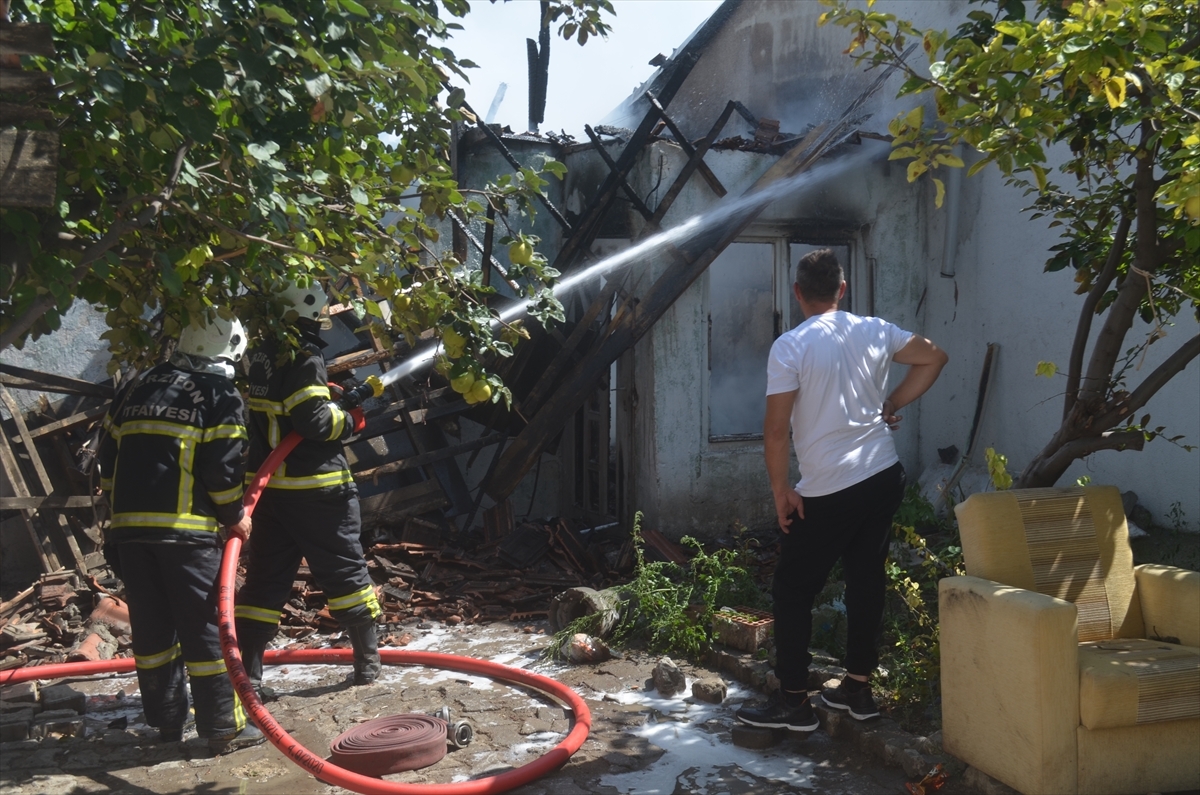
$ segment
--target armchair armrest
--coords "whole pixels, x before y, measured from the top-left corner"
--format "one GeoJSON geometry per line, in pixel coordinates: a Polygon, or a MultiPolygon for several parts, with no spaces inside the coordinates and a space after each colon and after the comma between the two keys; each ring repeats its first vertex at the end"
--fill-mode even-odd
{"type": "Polygon", "coordinates": [[[1079,723],[1079,691],[1077,611],[1074,603],[973,576],[944,578],[939,584],[939,610],[944,750],[1027,795],[1073,793],[1077,790],[1077,727],[1079,723]]]}
{"type": "Polygon", "coordinates": [[[1135,567],[1136,588],[1141,606],[1147,637],[1159,639],[1178,638],[1178,644],[1200,648],[1200,573],[1175,567],[1156,564],[1144,564],[1135,567]]]}

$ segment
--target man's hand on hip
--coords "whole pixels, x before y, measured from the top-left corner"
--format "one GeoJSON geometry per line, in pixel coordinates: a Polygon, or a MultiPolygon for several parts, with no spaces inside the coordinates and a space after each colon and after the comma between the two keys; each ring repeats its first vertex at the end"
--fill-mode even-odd
{"type": "Polygon", "coordinates": [[[895,414],[897,410],[893,402],[889,399],[884,401],[882,405],[881,416],[888,428],[896,431],[902,418],[902,415],[895,414]]]}
{"type": "Polygon", "coordinates": [[[793,512],[797,513],[800,518],[804,518],[803,498],[793,489],[789,488],[780,492],[776,492],[774,496],[778,524],[783,533],[789,533],[792,521],[790,517],[793,512]]]}

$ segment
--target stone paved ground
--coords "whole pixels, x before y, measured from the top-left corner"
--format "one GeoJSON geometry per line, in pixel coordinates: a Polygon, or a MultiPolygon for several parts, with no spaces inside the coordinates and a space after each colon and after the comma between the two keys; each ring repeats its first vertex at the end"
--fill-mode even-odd
{"type": "MultiPolygon", "coordinates": [[[[523,795],[651,795],[749,795],[809,792],[837,794],[904,793],[905,771],[882,763],[891,733],[880,733],[876,739],[836,739],[823,729],[808,736],[788,734],[764,751],[741,748],[731,742],[735,709],[757,693],[725,672],[730,694],[722,705],[703,703],[686,694],[664,699],[646,685],[657,659],[635,654],[595,664],[574,666],[541,660],[546,636],[503,623],[475,627],[414,626],[407,629],[417,638],[408,647],[476,657],[532,669],[571,685],[585,698],[592,713],[593,729],[583,746],[563,769],[514,791],[523,795]]],[[[135,678],[123,676],[72,682],[71,686],[89,695],[85,736],[44,738],[0,744],[0,793],[15,795],[229,793],[297,795],[344,792],[312,778],[269,745],[214,758],[193,732],[177,745],[155,745],[154,732],[142,723],[135,678]]],[[[570,728],[570,717],[553,699],[480,677],[423,668],[392,666],[372,687],[348,688],[345,666],[284,666],[268,669],[267,680],[282,696],[269,706],[276,719],[305,745],[324,757],[331,739],[357,722],[393,713],[430,711],[444,704],[474,725],[476,736],[472,746],[452,752],[431,768],[387,777],[402,783],[446,783],[484,776],[524,764],[557,743],[570,728]]],[[[717,676],[713,672],[682,665],[689,681],[717,676]]],[[[976,792],[957,779],[942,793],[960,795],[976,792]]],[[[852,736],[835,719],[828,727],[834,735],[852,736]]]]}

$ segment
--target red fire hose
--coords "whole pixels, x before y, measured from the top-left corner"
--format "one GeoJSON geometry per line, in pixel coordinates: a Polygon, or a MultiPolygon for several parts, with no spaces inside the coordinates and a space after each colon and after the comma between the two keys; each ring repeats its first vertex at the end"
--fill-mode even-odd
{"type": "MultiPolygon", "coordinates": [[[[218,579],[218,624],[223,655],[234,686],[253,721],[282,753],[321,781],[367,795],[490,795],[507,791],[533,781],[561,767],[579,749],[589,733],[591,717],[587,705],[573,689],[548,677],[484,660],[432,652],[380,649],[383,663],[419,665],[477,674],[531,688],[560,700],[574,712],[574,724],[565,738],[546,754],[525,765],[491,777],[449,784],[408,784],[385,781],[349,771],[309,751],[282,728],[260,701],[246,674],[238,648],[233,617],[235,578],[242,540],[231,536],[226,544],[218,579]]],[[[132,657],[105,661],[58,664],[20,668],[0,672],[0,685],[31,680],[135,671],[132,657]]],[[[243,502],[247,513],[251,515],[264,488],[277,467],[302,439],[295,431],[284,438],[263,463],[247,491],[243,502]]],[[[350,663],[354,652],[350,649],[286,650],[267,651],[263,662],[271,664],[305,664],[350,663]]]]}

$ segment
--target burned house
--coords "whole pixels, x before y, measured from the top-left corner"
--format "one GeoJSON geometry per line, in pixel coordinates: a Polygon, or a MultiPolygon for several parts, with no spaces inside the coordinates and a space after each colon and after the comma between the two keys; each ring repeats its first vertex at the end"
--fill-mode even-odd
{"type": "MultiPolygon", "coordinates": [[[[1079,300],[1064,275],[1041,273],[1058,233],[1021,213],[1028,200],[990,169],[968,179],[952,171],[941,210],[927,179],[909,183],[902,166],[888,161],[887,122],[916,100],[895,97],[899,76],[861,70],[845,55],[846,31],[817,26],[820,4],[728,0],[621,105],[588,129],[587,140],[517,133],[480,123],[460,128],[452,164],[461,184],[475,187],[517,167],[554,157],[569,167],[527,229],[573,287],[560,295],[569,319],[519,346],[515,356],[496,365],[517,398],[512,413],[499,406],[470,407],[434,378],[408,378],[369,414],[372,423],[350,451],[368,528],[428,539],[488,525],[485,517],[567,517],[582,527],[631,524],[635,511],[668,537],[717,535],[737,523],[767,527],[773,520],[761,443],[766,354],[775,337],[801,320],[789,290],[798,257],[816,247],[834,247],[848,272],[847,310],[885,318],[934,339],[952,359],[934,390],[905,410],[897,447],[912,480],[939,462],[939,449],[974,450],[976,466],[989,445],[1007,455],[1015,469],[1032,457],[1058,427],[1060,384],[1033,376],[1038,361],[1067,361],[1079,300]],[[980,382],[986,359],[990,385],[984,402],[980,382]],[[749,191],[770,201],[741,200],[749,191]]],[[[62,504],[81,514],[40,519],[65,533],[49,550],[70,557],[70,530],[86,565],[91,504],[83,482],[54,485],[17,460],[28,447],[67,461],[55,434],[86,428],[111,386],[96,386],[106,356],[80,309],[77,324],[21,352],[5,351],[3,379],[9,387],[29,387],[35,368],[84,377],[55,382],[71,398],[22,432],[6,400],[7,468],[24,471],[20,488],[5,491],[5,567],[39,563],[33,547],[49,543],[29,527],[35,511],[62,504]]],[[[1063,481],[1085,476],[1137,492],[1163,524],[1174,504],[1193,528],[1200,513],[1200,459],[1179,447],[1156,441],[1141,453],[1101,453],[1074,465],[1063,481]]],[[[465,225],[449,217],[440,242],[502,287],[506,253],[484,223],[465,225]]],[[[1200,437],[1195,362],[1153,398],[1154,420],[1190,441],[1200,437]]],[[[366,375],[390,362],[346,317],[330,334],[330,370],[366,375]]],[[[922,26],[953,27],[969,8],[964,0],[895,2],[887,9],[922,26]]],[[[1165,353],[1151,348],[1144,366],[1153,367],[1165,353]]]]}

